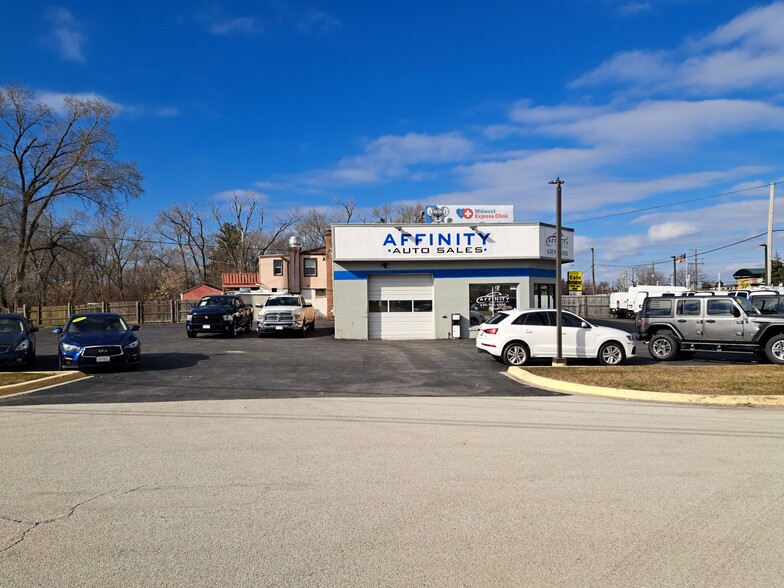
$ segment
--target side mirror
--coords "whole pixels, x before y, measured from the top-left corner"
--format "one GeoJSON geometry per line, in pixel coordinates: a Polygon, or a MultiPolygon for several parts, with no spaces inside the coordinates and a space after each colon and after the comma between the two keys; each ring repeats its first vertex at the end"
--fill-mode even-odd
{"type": "Polygon", "coordinates": [[[590,326],[586,321],[582,321],[580,327],[583,328],[590,328],[590,326]]]}
{"type": "Polygon", "coordinates": [[[53,333],[57,334],[61,334],[63,333],[63,329],[62,327],[58,327],[53,329],[53,333]]]}
{"type": "Polygon", "coordinates": [[[303,303],[303,308],[307,308],[312,307],[312,304],[308,303],[303,303]]]}
{"type": "Polygon", "coordinates": [[[35,333],[39,331],[39,328],[36,326],[34,326],[30,328],[30,332],[33,333],[35,333]]]}
{"type": "Polygon", "coordinates": [[[140,330],[140,325],[132,325],[130,328],[131,331],[136,331],[140,330]]]}
{"type": "Polygon", "coordinates": [[[737,318],[741,316],[741,310],[738,308],[733,306],[732,311],[732,315],[737,318]]]}

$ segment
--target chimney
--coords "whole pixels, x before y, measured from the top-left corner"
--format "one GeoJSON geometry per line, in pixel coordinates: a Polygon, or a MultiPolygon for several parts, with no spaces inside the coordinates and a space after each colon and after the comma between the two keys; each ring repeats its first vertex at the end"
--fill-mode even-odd
{"type": "Polygon", "coordinates": [[[301,275],[301,259],[300,255],[301,251],[301,241],[299,237],[293,236],[289,238],[289,253],[288,284],[289,292],[293,294],[299,294],[301,289],[300,281],[301,275]]]}

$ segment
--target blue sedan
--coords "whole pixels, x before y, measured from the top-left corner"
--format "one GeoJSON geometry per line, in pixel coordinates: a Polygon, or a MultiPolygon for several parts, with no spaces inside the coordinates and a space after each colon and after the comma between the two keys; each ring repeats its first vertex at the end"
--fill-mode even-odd
{"type": "Polygon", "coordinates": [[[0,366],[14,367],[19,366],[33,366],[36,356],[36,339],[35,334],[39,329],[31,325],[24,316],[14,313],[0,313],[0,366]]]}
{"type": "Polygon", "coordinates": [[[129,326],[120,315],[112,313],[80,313],[72,316],[64,328],[57,328],[53,331],[60,335],[58,346],[58,365],[60,370],[126,366],[133,368],[139,368],[141,359],[141,345],[139,339],[132,333],[140,329],[138,325],[129,326]]]}

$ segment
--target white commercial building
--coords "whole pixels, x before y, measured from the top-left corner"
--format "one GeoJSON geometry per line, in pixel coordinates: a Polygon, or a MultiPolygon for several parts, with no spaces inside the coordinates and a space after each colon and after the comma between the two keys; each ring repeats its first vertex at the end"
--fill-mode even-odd
{"type": "MultiPolygon", "coordinates": [[[[331,249],[333,264],[332,305],[335,321],[335,337],[345,339],[436,339],[471,336],[472,327],[504,308],[553,308],[556,279],[555,263],[557,242],[555,226],[541,223],[490,223],[456,224],[344,224],[332,225],[331,249]]],[[[562,259],[564,263],[573,261],[573,229],[563,228],[561,237],[562,259]]]]}

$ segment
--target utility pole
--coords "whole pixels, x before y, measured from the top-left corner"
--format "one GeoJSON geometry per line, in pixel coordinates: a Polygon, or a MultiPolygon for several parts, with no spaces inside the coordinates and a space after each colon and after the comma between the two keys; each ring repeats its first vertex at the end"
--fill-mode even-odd
{"type": "Polygon", "coordinates": [[[562,355],[563,344],[562,329],[561,275],[562,253],[561,218],[562,184],[565,182],[558,177],[556,180],[549,181],[548,183],[556,186],[556,282],[555,290],[556,304],[556,326],[557,342],[556,356],[552,361],[552,366],[566,366],[566,361],[562,355]]]}
{"type": "Polygon", "coordinates": [[[775,183],[771,181],[770,188],[768,221],[767,243],[766,252],[766,272],[765,274],[768,285],[772,284],[772,263],[771,259],[773,255],[773,245],[772,240],[774,213],[775,183]]]}
{"type": "Polygon", "coordinates": [[[677,269],[676,271],[677,256],[671,256],[671,257],[673,261],[673,270],[672,285],[673,287],[677,285],[676,274],[677,269]]]}
{"type": "Polygon", "coordinates": [[[694,290],[698,290],[700,285],[698,281],[700,272],[699,266],[703,263],[698,262],[698,251],[696,248],[694,251],[694,273],[693,271],[694,277],[694,290]]]}
{"type": "Polygon", "coordinates": [[[592,292],[595,296],[596,294],[595,269],[595,252],[593,247],[591,248],[592,260],[591,266],[592,276],[592,292]]]}

